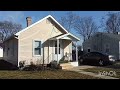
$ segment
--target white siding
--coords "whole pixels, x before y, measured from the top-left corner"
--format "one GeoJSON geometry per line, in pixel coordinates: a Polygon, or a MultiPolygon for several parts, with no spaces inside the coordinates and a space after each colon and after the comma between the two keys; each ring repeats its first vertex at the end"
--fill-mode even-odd
{"type": "Polygon", "coordinates": [[[0,46],[0,58],[3,57],[3,50],[0,46]]]}

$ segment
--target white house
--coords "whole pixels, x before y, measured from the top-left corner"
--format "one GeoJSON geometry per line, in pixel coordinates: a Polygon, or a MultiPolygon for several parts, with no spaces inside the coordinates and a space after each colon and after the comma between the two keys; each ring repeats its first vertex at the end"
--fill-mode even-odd
{"type": "MultiPolygon", "coordinates": [[[[50,62],[55,60],[56,61],[59,63],[59,61],[65,57],[68,57],[68,60],[71,60],[72,58],[72,42],[76,42],[80,40],[79,38],[78,38],[74,35],[70,33],[61,25],[50,15],[49,15],[38,21],[33,24],[32,23],[32,19],[29,17],[26,18],[27,22],[27,27],[24,29],[18,32],[6,40],[4,42],[4,50],[3,56],[5,60],[15,65],[19,66],[19,63],[24,60],[25,64],[30,64],[30,62],[32,62],[36,64],[49,64],[50,62]]],[[[76,48],[76,53],[77,53],[77,46],[76,48]]],[[[79,58],[76,58],[76,62],[77,60],[79,58]]],[[[76,57],[78,57],[77,54],[76,54],[76,57]]]]}

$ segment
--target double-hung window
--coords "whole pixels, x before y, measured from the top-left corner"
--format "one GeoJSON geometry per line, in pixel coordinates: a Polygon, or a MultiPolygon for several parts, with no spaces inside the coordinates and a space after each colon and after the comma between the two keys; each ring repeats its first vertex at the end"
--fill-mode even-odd
{"type": "Polygon", "coordinates": [[[39,41],[35,40],[34,43],[34,55],[41,55],[41,41],[39,41]]]}

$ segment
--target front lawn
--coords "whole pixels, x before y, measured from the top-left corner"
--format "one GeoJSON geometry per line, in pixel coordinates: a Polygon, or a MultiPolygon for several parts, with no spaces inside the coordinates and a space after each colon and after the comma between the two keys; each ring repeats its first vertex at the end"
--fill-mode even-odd
{"type": "Polygon", "coordinates": [[[84,69],[84,71],[92,72],[98,74],[100,74],[100,72],[104,74],[104,73],[108,74],[109,77],[111,75],[113,77],[120,78],[120,62],[119,62],[117,63],[116,63],[112,65],[102,67],[98,67],[92,68],[84,69]],[[114,75],[114,73],[115,73],[115,74],[114,75]]]}
{"type": "Polygon", "coordinates": [[[48,70],[44,70],[46,71],[0,71],[0,79],[98,79],[98,78],[87,75],[82,74],[75,72],[70,71],[58,70],[52,70],[54,71],[48,70]]]}

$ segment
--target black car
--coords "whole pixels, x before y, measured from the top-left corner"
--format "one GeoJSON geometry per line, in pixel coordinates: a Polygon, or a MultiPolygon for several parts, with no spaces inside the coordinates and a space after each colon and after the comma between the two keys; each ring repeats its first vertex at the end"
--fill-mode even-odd
{"type": "Polygon", "coordinates": [[[90,52],[86,54],[84,54],[84,55],[79,57],[78,60],[79,60],[79,64],[89,64],[96,65],[96,64],[101,66],[106,65],[110,63],[109,59],[109,55],[97,52],[90,52]]]}

